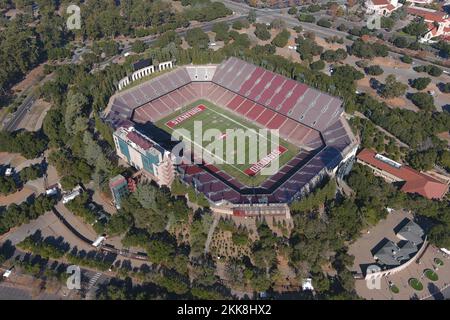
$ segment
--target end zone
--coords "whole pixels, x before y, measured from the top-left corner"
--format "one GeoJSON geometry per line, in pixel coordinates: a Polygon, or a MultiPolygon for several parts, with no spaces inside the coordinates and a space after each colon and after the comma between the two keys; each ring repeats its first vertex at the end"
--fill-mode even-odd
{"type": "Polygon", "coordinates": [[[207,109],[206,106],[202,105],[197,105],[199,106],[195,107],[188,111],[171,120],[167,122],[166,121],[166,126],[167,126],[172,129],[179,124],[187,120],[197,114],[202,112],[207,109]]]}
{"type": "Polygon", "coordinates": [[[287,151],[287,148],[283,147],[284,146],[279,146],[279,147],[275,149],[270,153],[256,163],[244,170],[244,173],[248,175],[249,176],[253,176],[257,174],[265,167],[280,156],[287,151]]]}

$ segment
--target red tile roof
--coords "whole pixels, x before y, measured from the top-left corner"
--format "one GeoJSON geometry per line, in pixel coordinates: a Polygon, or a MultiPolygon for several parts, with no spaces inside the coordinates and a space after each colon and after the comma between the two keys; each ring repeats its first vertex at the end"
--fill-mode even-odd
{"type": "Polygon", "coordinates": [[[145,150],[147,150],[153,146],[153,144],[149,141],[134,131],[130,131],[127,135],[127,138],[134,143],[140,147],[145,150]]]}
{"type": "Polygon", "coordinates": [[[391,4],[389,0],[372,0],[372,3],[375,5],[389,5],[391,4]]]}
{"type": "Polygon", "coordinates": [[[429,199],[440,199],[445,195],[448,190],[448,185],[437,180],[429,176],[419,172],[407,166],[403,165],[399,168],[394,167],[386,163],[375,158],[376,153],[374,151],[367,149],[363,149],[357,156],[358,159],[394,176],[406,182],[401,189],[401,190],[408,193],[417,193],[429,199]]]}
{"type": "Polygon", "coordinates": [[[386,8],[387,10],[391,11],[395,10],[396,7],[391,4],[388,4],[386,8]]]}
{"type": "Polygon", "coordinates": [[[420,16],[424,18],[424,20],[428,21],[443,22],[447,19],[444,18],[448,15],[444,12],[431,10],[427,10],[419,7],[408,7],[407,10],[408,13],[414,15],[420,16]]]}

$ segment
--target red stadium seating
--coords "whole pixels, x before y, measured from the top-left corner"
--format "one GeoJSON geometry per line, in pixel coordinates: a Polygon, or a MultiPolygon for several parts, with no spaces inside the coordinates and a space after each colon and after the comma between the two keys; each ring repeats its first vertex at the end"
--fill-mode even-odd
{"type": "Polygon", "coordinates": [[[227,107],[233,110],[237,109],[245,99],[240,96],[236,95],[228,104],[227,107]]]}
{"type": "Polygon", "coordinates": [[[258,123],[264,126],[277,114],[275,112],[269,109],[266,109],[256,120],[258,123]]]}
{"type": "Polygon", "coordinates": [[[274,118],[268,123],[267,123],[266,127],[269,129],[279,129],[287,119],[286,116],[284,116],[280,114],[276,114],[274,118]]]}

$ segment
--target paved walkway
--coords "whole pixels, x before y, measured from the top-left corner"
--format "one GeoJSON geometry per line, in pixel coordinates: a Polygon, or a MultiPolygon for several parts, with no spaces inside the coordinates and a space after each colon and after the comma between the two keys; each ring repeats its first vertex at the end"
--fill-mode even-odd
{"type": "MultiPolygon", "coordinates": [[[[379,289],[369,289],[365,280],[356,280],[355,287],[357,294],[366,299],[383,300],[392,300],[425,299],[432,294],[440,291],[446,287],[450,282],[450,257],[444,255],[440,250],[430,244],[420,259],[420,263],[414,262],[404,270],[398,273],[382,278],[379,289]],[[439,278],[435,283],[424,276],[424,270],[429,269],[436,269],[439,278]],[[408,283],[410,278],[417,278],[423,283],[423,290],[419,291],[414,290],[408,283]],[[398,294],[392,293],[389,288],[389,281],[396,285],[399,290],[398,294]],[[435,257],[441,259],[445,264],[441,267],[436,266],[434,261],[435,257]]],[[[397,243],[400,239],[397,238],[393,230],[403,219],[408,218],[412,220],[413,216],[409,213],[404,211],[394,211],[376,225],[363,234],[360,238],[349,246],[349,253],[356,257],[352,269],[352,271],[364,274],[366,266],[371,264],[375,264],[371,251],[380,241],[386,238],[397,243]]]]}

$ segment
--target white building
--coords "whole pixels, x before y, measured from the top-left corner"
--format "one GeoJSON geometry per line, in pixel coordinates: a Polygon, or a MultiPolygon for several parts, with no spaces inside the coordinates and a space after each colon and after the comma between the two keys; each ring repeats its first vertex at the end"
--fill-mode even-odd
{"type": "Polygon", "coordinates": [[[139,170],[143,170],[144,173],[159,185],[170,186],[174,180],[175,174],[175,167],[170,152],[161,147],[161,146],[131,126],[132,127],[121,127],[116,130],[113,135],[117,155],[129,164],[139,170]]]}
{"type": "Polygon", "coordinates": [[[398,3],[398,0],[369,0],[367,1],[366,2],[366,13],[369,14],[376,14],[382,16],[389,16],[392,12],[396,10],[402,6],[402,4],[398,3]]]}
{"type": "Polygon", "coordinates": [[[415,4],[420,4],[422,5],[426,4],[430,4],[434,2],[434,0],[408,0],[407,2],[415,4]]]}
{"type": "Polygon", "coordinates": [[[416,16],[423,18],[424,22],[428,24],[428,32],[420,38],[419,42],[426,43],[430,43],[437,42],[437,38],[441,37],[445,39],[450,39],[450,19],[449,14],[443,11],[439,11],[425,8],[421,7],[412,6],[407,8],[408,14],[416,16]]]}

